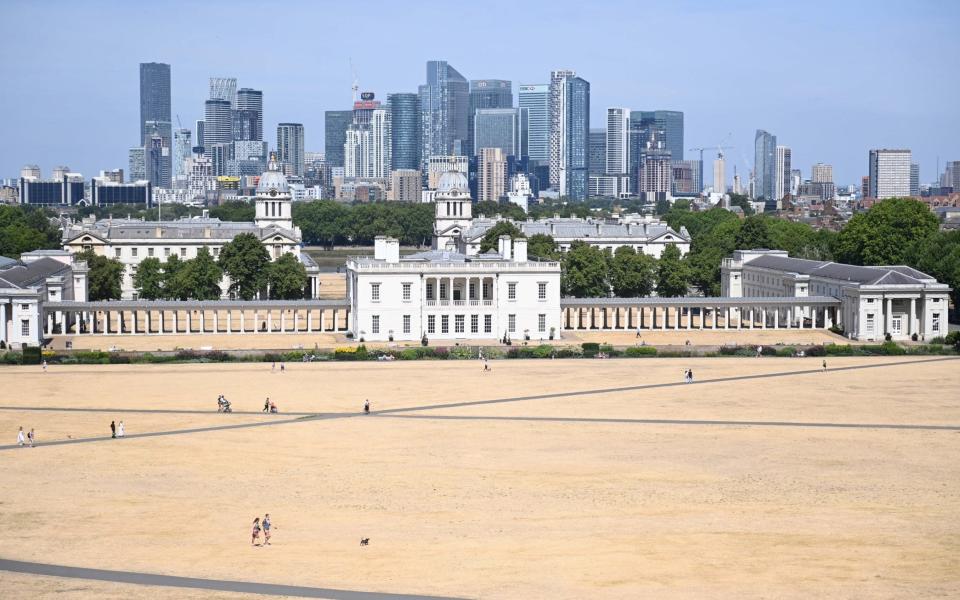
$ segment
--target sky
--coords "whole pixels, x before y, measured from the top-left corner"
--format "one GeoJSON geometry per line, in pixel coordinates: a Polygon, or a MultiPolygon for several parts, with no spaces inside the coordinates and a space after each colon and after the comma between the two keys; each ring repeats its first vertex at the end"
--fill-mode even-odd
{"type": "Polygon", "coordinates": [[[480,2],[368,0],[364,2],[128,1],[3,0],[0,4],[0,82],[0,177],[17,177],[23,164],[39,164],[45,177],[55,165],[66,165],[90,178],[106,168],[127,168],[127,152],[139,136],[139,62],[166,62],[172,65],[172,110],[189,129],[202,115],[210,76],[236,77],[239,85],[264,91],[264,136],[274,147],[277,122],[303,122],[307,151],[323,151],[323,111],[351,107],[351,62],[363,91],[374,91],[381,100],[393,92],[415,92],[424,81],[426,60],[446,60],[468,79],[509,79],[518,84],[548,82],[551,69],[570,68],[591,83],[591,127],[604,128],[606,107],[620,106],[638,110],[668,109],[685,111],[685,147],[727,145],[727,177],[732,179],[733,163],[744,178],[753,164],[754,131],[765,128],[792,149],[793,166],[809,177],[814,162],[833,163],[837,184],[860,184],[871,148],[910,148],[924,183],[936,180],[937,161],[960,160],[960,34],[960,3],[955,0],[711,1],[517,0],[480,2]]]}

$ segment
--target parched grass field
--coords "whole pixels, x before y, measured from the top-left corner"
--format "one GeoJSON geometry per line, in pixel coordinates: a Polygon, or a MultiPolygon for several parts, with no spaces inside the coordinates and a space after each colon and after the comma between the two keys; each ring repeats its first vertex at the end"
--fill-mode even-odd
{"type": "MultiPolygon", "coordinates": [[[[960,364],[956,358],[828,358],[829,371],[821,372],[821,359],[744,358],[493,361],[487,374],[478,361],[288,364],[286,373],[272,372],[269,364],[138,365],[0,368],[0,463],[3,469],[0,508],[8,533],[0,559],[200,578],[464,598],[881,598],[956,597],[960,592],[960,364]],[[274,520],[273,546],[250,547],[250,522],[268,511],[274,520]],[[37,430],[38,447],[15,448],[17,426],[37,430]],[[109,422],[123,419],[128,438],[109,440],[109,422]],[[233,402],[234,414],[215,413],[220,392],[233,402]],[[280,415],[260,414],[266,396],[278,403],[280,415]],[[681,384],[686,368],[694,370],[696,384],[681,384]],[[374,414],[360,412],[369,397],[374,414]]],[[[247,594],[38,576],[0,570],[0,596],[7,598],[255,598],[247,594]]]]}

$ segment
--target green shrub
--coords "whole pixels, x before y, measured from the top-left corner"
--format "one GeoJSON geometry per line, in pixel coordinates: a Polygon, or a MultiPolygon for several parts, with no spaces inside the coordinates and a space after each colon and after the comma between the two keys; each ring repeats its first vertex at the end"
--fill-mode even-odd
{"type": "Polygon", "coordinates": [[[554,350],[553,346],[546,344],[542,344],[534,347],[532,353],[534,358],[551,358],[554,354],[554,350]]]}
{"type": "Polygon", "coordinates": [[[585,358],[592,358],[596,356],[600,350],[600,346],[598,343],[590,342],[586,342],[581,344],[582,349],[582,353],[585,358]]]}
{"type": "Polygon", "coordinates": [[[827,356],[852,356],[855,352],[854,348],[848,344],[842,345],[830,343],[824,346],[824,350],[827,356]]]}
{"type": "Polygon", "coordinates": [[[10,365],[17,365],[22,364],[22,353],[17,352],[8,351],[0,354],[0,363],[10,365]]]}
{"type": "Polygon", "coordinates": [[[487,347],[483,349],[483,354],[485,358],[493,360],[494,359],[500,359],[504,358],[505,354],[503,351],[495,347],[487,347]]]}
{"type": "Polygon", "coordinates": [[[40,346],[35,346],[23,345],[21,355],[22,353],[22,364],[27,365],[39,365],[42,361],[42,352],[40,346]]]}
{"type": "Polygon", "coordinates": [[[826,352],[823,345],[817,345],[815,346],[811,346],[805,349],[804,352],[805,356],[812,357],[826,357],[826,352]]]}
{"type": "Polygon", "coordinates": [[[942,336],[938,336],[933,338],[929,341],[930,344],[937,345],[942,345],[946,343],[945,338],[942,336]]]}
{"type": "Polygon", "coordinates": [[[420,358],[419,352],[420,348],[405,348],[399,352],[397,358],[401,360],[415,360],[420,358]]]}
{"type": "Polygon", "coordinates": [[[763,346],[761,350],[761,356],[777,356],[778,352],[776,348],[772,346],[763,346]]]}
{"type": "Polygon", "coordinates": [[[739,348],[738,346],[721,346],[719,349],[719,354],[722,356],[736,356],[738,352],[739,348]]]}
{"type": "Polygon", "coordinates": [[[636,346],[627,348],[624,352],[624,355],[628,357],[645,357],[656,356],[658,353],[656,348],[651,346],[636,346]]]}
{"type": "Polygon", "coordinates": [[[457,346],[450,349],[449,358],[453,359],[462,360],[471,359],[477,357],[476,353],[470,347],[464,346],[457,346]]]}
{"type": "Polygon", "coordinates": [[[582,348],[574,346],[564,346],[556,349],[556,358],[579,358],[584,356],[582,348]]]}
{"type": "Polygon", "coordinates": [[[777,349],[776,354],[779,357],[791,357],[795,356],[796,352],[795,348],[791,346],[785,346],[777,349]]]}
{"type": "Polygon", "coordinates": [[[844,335],[844,332],[845,333],[843,328],[837,325],[832,325],[829,329],[829,331],[835,334],[840,335],[844,335]]]}

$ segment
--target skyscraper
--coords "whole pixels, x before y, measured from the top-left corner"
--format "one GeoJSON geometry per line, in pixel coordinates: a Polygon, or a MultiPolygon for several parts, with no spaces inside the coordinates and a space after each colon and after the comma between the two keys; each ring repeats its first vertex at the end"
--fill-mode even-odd
{"type": "Polygon", "coordinates": [[[259,141],[255,139],[257,127],[258,116],[255,110],[231,110],[232,122],[232,135],[233,141],[259,141]]]}
{"type": "Polygon", "coordinates": [[[465,153],[469,155],[479,155],[479,147],[474,144],[473,139],[476,132],[475,121],[476,110],[484,109],[513,108],[512,82],[506,80],[486,79],[484,80],[470,80],[468,119],[468,140],[465,153]]]}
{"type": "Polygon", "coordinates": [[[755,189],[756,199],[763,199],[769,202],[776,202],[776,137],[764,130],[757,130],[755,136],[755,163],[754,167],[755,179],[755,189]]]}
{"type": "Polygon", "coordinates": [[[250,138],[251,141],[263,141],[263,98],[262,91],[249,88],[242,88],[236,92],[236,105],[234,108],[238,111],[254,111],[256,116],[255,127],[250,138]]]}
{"type": "Polygon", "coordinates": [[[344,159],[344,146],[346,139],[346,132],[353,120],[353,114],[352,110],[325,111],[325,157],[327,165],[332,168],[345,166],[344,159]]]}
{"type": "Polygon", "coordinates": [[[478,156],[478,201],[489,201],[498,202],[500,198],[506,194],[507,174],[506,156],[500,148],[480,148],[478,156]]]}
{"type": "Polygon", "coordinates": [[[629,173],[629,144],[630,110],[626,108],[607,108],[605,173],[612,174],[624,174],[629,173]]]}
{"type": "Polygon", "coordinates": [[[172,158],[172,176],[174,181],[183,182],[185,183],[188,178],[188,174],[186,162],[192,155],[192,150],[191,131],[185,128],[181,128],[174,131],[174,136],[172,158]]]}
{"type": "Polygon", "coordinates": [[[420,145],[421,140],[420,113],[420,104],[419,95],[412,93],[394,93],[388,95],[387,103],[391,114],[391,142],[392,146],[391,155],[392,169],[414,169],[419,170],[421,166],[420,145]]]}
{"type": "Polygon", "coordinates": [[[668,198],[672,189],[672,153],[666,149],[664,143],[654,130],[648,139],[644,152],[644,156],[640,171],[638,191],[645,202],[651,203],[668,198]]]}
{"type": "Polygon", "coordinates": [[[210,99],[205,102],[205,115],[203,131],[203,145],[207,151],[215,144],[228,144],[233,141],[231,103],[222,99],[210,99]]]}
{"type": "Polygon", "coordinates": [[[549,161],[550,149],[550,87],[546,84],[520,84],[518,91],[518,106],[527,111],[528,123],[528,156],[531,162],[544,164],[549,161]]]}
{"type": "Polygon", "coordinates": [[[203,148],[204,142],[205,124],[205,120],[197,120],[195,123],[195,130],[196,134],[195,139],[195,148],[203,148]]]}
{"type": "MultiPolygon", "coordinates": [[[[672,194],[674,197],[683,196],[698,196],[702,190],[701,178],[702,168],[699,160],[671,160],[673,172],[672,183],[672,194]]],[[[734,192],[739,193],[735,188],[734,192]]]]}
{"type": "Polygon", "coordinates": [[[237,101],[237,82],[236,78],[231,78],[211,77],[209,80],[209,99],[227,100],[233,106],[237,101]]]}
{"type": "Polygon", "coordinates": [[[419,91],[421,114],[421,157],[424,162],[431,156],[452,155],[463,155],[467,149],[469,97],[469,84],[463,76],[445,61],[428,61],[426,71],[426,84],[419,86],[419,91]]]}
{"type": "Polygon", "coordinates": [[[575,200],[582,200],[587,197],[588,189],[590,109],[590,83],[580,77],[572,76],[559,80],[561,116],[558,133],[560,148],[559,163],[559,194],[575,200]]]}
{"type": "Polygon", "coordinates": [[[373,111],[370,126],[372,138],[371,176],[378,178],[389,178],[392,168],[391,111],[381,108],[373,111]]]}
{"type": "Polygon", "coordinates": [[[550,145],[549,150],[550,170],[549,177],[551,186],[559,187],[560,183],[563,155],[563,135],[565,114],[564,103],[565,80],[577,76],[574,70],[557,70],[551,72],[550,89],[550,145]]]}
{"type": "Polygon", "coordinates": [[[140,63],[140,134],[139,143],[143,143],[146,133],[145,122],[150,121],[171,124],[171,72],[169,64],[161,63],[140,63]]]}
{"type": "Polygon", "coordinates": [[[344,166],[344,178],[365,178],[372,177],[371,169],[372,169],[373,138],[370,125],[351,123],[345,133],[345,141],[343,146],[344,166]]]}
{"type": "Polygon", "coordinates": [[[912,163],[910,171],[910,196],[920,198],[920,192],[919,163],[912,163]]]}
{"type": "Polygon", "coordinates": [[[833,178],[833,170],[832,165],[820,163],[812,165],[811,174],[811,181],[814,183],[834,183],[833,178]]]}
{"type": "Polygon", "coordinates": [[[130,182],[142,181],[147,179],[146,168],[146,160],[145,156],[146,150],[144,146],[129,148],[128,161],[128,170],[130,182]]]}
{"type": "MultiPolygon", "coordinates": [[[[655,129],[663,133],[658,133],[665,149],[670,151],[673,160],[682,160],[684,156],[684,115],[683,111],[661,110],[651,111],[630,111],[630,119],[632,123],[647,129],[646,136],[649,136],[649,129],[655,129]]],[[[648,137],[643,137],[645,142],[648,137]]]]}
{"type": "Polygon", "coordinates": [[[774,198],[778,203],[787,195],[791,194],[791,177],[792,173],[791,166],[791,148],[779,145],[775,147],[776,157],[775,186],[774,198]]]}
{"type": "Polygon", "coordinates": [[[721,195],[726,193],[725,170],[725,159],[722,151],[717,153],[717,157],[713,163],[713,192],[721,195]]]}
{"type": "Polygon", "coordinates": [[[525,151],[523,148],[521,122],[521,109],[507,108],[486,108],[477,110],[474,119],[475,132],[473,137],[475,141],[476,153],[478,158],[484,148],[500,148],[503,152],[504,157],[508,156],[521,157],[525,151]]]}
{"type": "Polygon", "coordinates": [[[911,150],[903,149],[875,149],[869,151],[869,197],[881,200],[893,197],[905,197],[910,195],[911,150]]]}
{"type": "Polygon", "coordinates": [[[277,129],[277,160],[290,166],[293,173],[298,176],[302,177],[304,172],[304,129],[302,124],[298,123],[279,123],[277,129]]]}

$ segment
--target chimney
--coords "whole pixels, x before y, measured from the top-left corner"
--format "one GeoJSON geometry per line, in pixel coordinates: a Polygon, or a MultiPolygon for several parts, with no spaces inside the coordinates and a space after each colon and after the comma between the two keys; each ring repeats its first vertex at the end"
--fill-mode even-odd
{"type": "Polygon", "coordinates": [[[399,252],[400,244],[398,239],[390,237],[384,240],[384,249],[386,262],[396,264],[394,263],[399,263],[399,252]]]}
{"type": "Polygon", "coordinates": [[[386,260],[387,256],[387,249],[386,244],[387,238],[381,235],[375,237],[375,245],[374,260],[386,260]]]}
{"type": "Polygon", "coordinates": [[[527,238],[518,238],[513,241],[513,260],[516,262],[525,262],[528,260],[527,251],[527,238]]]}
{"type": "Polygon", "coordinates": [[[498,242],[498,249],[501,256],[504,260],[511,260],[511,237],[508,235],[500,235],[498,242]]]}
{"type": "Polygon", "coordinates": [[[209,239],[211,236],[211,228],[208,226],[204,228],[204,238],[209,239]]]}
{"type": "Polygon", "coordinates": [[[208,219],[209,217],[209,211],[208,209],[204,209],[203,211],[202,209],[202,218],[204,219],[208,219]]]}
{"type": "Polygon", "coordinates": [[[629,236],[633,235],[633,223],[627,223],[626,225],[627,235],[629,236]]]}
{"type": "Polygon", "coordinates": [[[600,222],[596,223],[596,235],[599,236],[602,234],[601,227],[602,229],[602,223],[598,223],[600,222]]]}
{"type": "Polygon", "coordinates": [[[162,227],[158,225],[155,229],[155,237],[157,238],[161,238],[162,236],[162,227]]]}
{"type": "Polygon", "coordinates": [[[556,236],[556,223],[551,222],[550,225],[550,235],[554,237],[556,236]]]}

